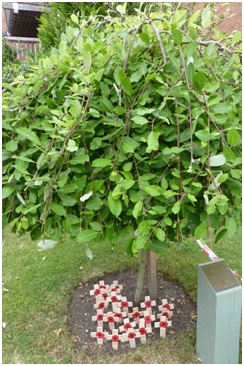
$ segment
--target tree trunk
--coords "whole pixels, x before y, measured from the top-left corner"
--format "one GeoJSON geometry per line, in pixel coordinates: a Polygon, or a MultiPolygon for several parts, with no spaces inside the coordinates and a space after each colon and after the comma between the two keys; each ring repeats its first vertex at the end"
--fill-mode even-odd
{"type": "Polygon", "coordinates": [[[156,300],[157,298],[157,280],[156,261],[156,253],[149,250],[147,250],[147,265],[148,283],[149,293],[151,300],[156,300]]]}
{"type": "Polygon", "coordinates": [[[139,269],[138,273],[136,289],[134,298],[134,302],[135,304],[139,304],[143,299],[143,289],[145,281],[145,276],[147,265],[147,250],[145,249],[141,249],[140,254],[140,258],[139,269]]]}
{"type": "Polygon", "coordinates": [[[138,304],[143,301],[143,290],[145,282],[146,268],[147,270],[147,274],[149,293],[150,297],[152,300],[156,300],[157,296],[157,284],[156,261],[156,254],[150,250],[142,249],[140,252],[140,260],[136,289],[134,299],[135,304],[138,304]]]}

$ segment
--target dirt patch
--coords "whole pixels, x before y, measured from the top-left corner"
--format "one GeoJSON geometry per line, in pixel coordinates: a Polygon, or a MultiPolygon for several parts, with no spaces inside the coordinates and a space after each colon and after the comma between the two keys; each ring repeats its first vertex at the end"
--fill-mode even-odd
{"type": "MultiPolygon", "coordinates": [[[[95,302],[94,297],[90,295],[90,290],[94,290],[94,284],[102,280],[108,285],[112,284],[114,280],[118,280],[119,284],[123,285],[122,296],[126,296],[128,301],[133,301],[136,283],[137,273],[133,271],[125,271],[106,275],[96,281],[80,285],[75,289],[71,295],[68,320],[70,330],[75,340],[75,346],[77,350],[85,349],[90,356],[99,353],[114,354],[120,352],[127,351],[130,347],[128,342],[122,343],[120,341],[118,350],[113,350],[111,341],[104,341],[103,346],[98,346],[96,339],[91,337],[90,333],[96,331],[97,324],[96,321],[92,321],[92,316],[96,315],[96,311],[94,307],[95,302]]],[[[196,306],[191,302],[190,298],[181,286],[176,282],[158,277],[158,294],[157,305],[161,305],[163,299],[167,299],[169,304],[172,303],[174,306],[173,315],[171,319],[172,323],[171,327],[167,328],[166,335],[169,338],[173,338],[179,332],[187,332],[191,330],[196,320],[196,306]]],[[[159,338],[159,329],[154,329],[153,332],[147,335],[148,342],[159,338]]],[[[154,305],[153,312],[155,315],[159,313],[158,307],[154,305]]],[[[144,295],[148,297],[148,288],[144,285],[144,295]]],[[[104,330],[110,330],[104,322],[104,330]]],[[[136,338],[136,344],[140,346],[140,340],[136,338]]],[[[108,312],[105,309],[104,313],[108,312]]]]}

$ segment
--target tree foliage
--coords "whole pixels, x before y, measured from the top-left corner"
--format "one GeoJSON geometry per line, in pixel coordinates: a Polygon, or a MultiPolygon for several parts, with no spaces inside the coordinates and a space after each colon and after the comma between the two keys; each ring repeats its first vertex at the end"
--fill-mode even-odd
{"type": "Polygon", "coordinates": [[[232,237],[241,218],[240,148],[241,92],[240,80],[241,76],[240,46],[236,46],[242,35],[237,31],[229,38],[215,30],[213,39],[206,40],[207,29],[206,14],[211,18],[210,7],[202,18],[199,10],[190,16],[188,9],[174,8],[169,4],[164,14],[152,13],[148,16],[140,11],[134,18],[126,16],[124,7],[117,8],[121,16],[103,18],[94,16],[80,20],[76,14],[71,15],[72,25],[67,26],[58,48],[39,62],[29,75],[15,78],[17,85],[4,85],[10,92],[5,92],[3,98],[3,189],[4,209],[3,222],[19,233],[29,231],[33,240],[40,237],[60,240],[66,232],[82,244],[89,243],[106,235],[114,244],[119,235],[127,236],[126,251],[133,255],[143,248],[161,253],[166,249],[168,240],[183,242],[185,237],[193,234],[198,238],[207,238],[210,229],[214,232],[216,241],[226,234],[232,237]]]}

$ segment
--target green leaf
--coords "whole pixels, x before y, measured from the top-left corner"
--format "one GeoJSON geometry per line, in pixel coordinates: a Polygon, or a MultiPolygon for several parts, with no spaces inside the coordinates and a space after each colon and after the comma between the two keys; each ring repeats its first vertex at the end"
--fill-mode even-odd
{"type": "Polygon", "coordinates": [[[61,199],[63,206],[71,207],[77,204],[77,199],[73,196],[70,194],[66,194],[59,192],[59,196],[61,199]]]}
{"type": "Polygon", "coordinates": [[[119,115],[123,115],[126,111],[126,109],[125,108],[121,106],[118,106],[116,107],[112,110],[116,113],[115,114],[119,115]]]}
{"type": "Polygon", "coordinates": [[[233,46],[237,43],[242,40],[242,33],[239,31],[235,31],[235,33],[233,35],[232,42],[232,46],[233,46]]]}
{"type": "Polygon", "coordinates": [[[121,82],[121,86],[123,90],[127,95],[131,96],[133,91],[132,88],[131,83],[129,78],[124,78],[126,79],[123,79],[119,82],[121,82]]]}
{"type": "Polygon", "coordinates": [[[218,183],[222,183],[226,181],[227,180],[229,176],[228,173],[224,173],[226,174],[222,174],[218,177],[217,181],[218,183]]]}
{"type": "Polygon", "coordinates": [[[201,23],[203,28],[208,28],[210,26],[211,20],[211,12],[210,7],[208,4],[204,9],[202,13],[202,19],[201,23]]]}
{"type": "Polygon", "coordinates": [[[35,111],[35,115],[40,115],[40,116],[49,114],[50,112],[49,108],[46,106],[42,106],[42,105],[38,107],[37,107],[35,111]]]}
{"type": "Polygon", "coordinates": [[[196,200],[195,196],[191,195],[193,194],[188,193],[187,196],[190,201],[194,203],[195,202],[197,202],[197,198],[196,200]]]}
{"type": "Polygon", "coordinates": [[[237,130],[233,128],[229,130],[227,134],[227,141],[230,146],[234,146],[238,144],[240,140],[240,136],[237,130]]]}
{"type": "Polygon", "coordinates": [[[134,153],[135,149],[141,145],[136,141],[133,138],[129,137],[125,136],[127,137],[124,137],[122,146],[122,150],[126,153],[134,153]]]}
{"type": "Polygon", "coordinates": [[[133,215],[136,220],[140,215],[142,212],[142,208],[143,206],[142,201],[138,201],[134,207],[133,211],[132,212],[133,215]]]}
{"type": "Polygon", "coordinates": [[[179,201],[178,201],[173,205],[172,210],[172,211],[175,215],[176,214],[180,211],[181,205],[179,201]]]}
{"type": "Polygon", "coordinates": [[[227,229],[222,229],[224,230],[219,231],[215,238],[214,244],[215,243],[216,243],[221,239],[223,238],[221,237],[224,237],[227,231],[227,229]]]}
{"type": "Polygon", "coordinates": [[[90,222],[89,224],[90,226],[93,230],[98,232],[101,231],[101,226],[99,222],[97,221],[93,221],[95,222],[90,222]]]}
{"type": "Polygon", "coordinates": [[[6,150],[9,151],[13,152],[17,150],[18,149],[18,145],[16,141],[12,140],[8,142],[7,142],[5,146],[6,150]]]}
{"type": "Polygon", "coordinates": [[[51,210],[59,216],[66,216],[66,210],[60,205],[56,203],[52,202],[51,206],[51,210]]]}
{"type": "Polygon", "coordinates": [[[64,187],[59,189],[59,192],[65,193],[68,194],[66,193],[71,193],[75,192],[78,188],[78,187],[75,183],[71,183],[64,186],[64,187]]]}
{"type": "Polygon", "coordinates": [[[205,84],[205,85],[203,89],[208,92],[211,93],[215,92],[219,87],[220,85],[220,83],[216,81],[213,81],[210,83],[205,84]]]}
{"type": "Polygon", "coordinates": [[[23,205],[25,206],[26,204],[22,196],[17,192],[17,197],[22,204],[23,205]]]}
{"type": "Polygon", "coordinates": [[[235,234],[237,229],[237,225],[235,219],[232,217],[227,217],[226,220],[225,226],[227,230],[229,238],[233,238],[235,234]]]}
{"type": "Polygon", "coordinates": [[[85,207],[86,205],[86,209],[90,210],[95,211],[99,210],[103,205],[103,201],[100,199],[96,197],[93,197],[88,200],[87,201],[85,207]]]}
{"type": "Polygon", "coordinates": [[[196,28],[192,26],[189,26],[189,31],[190,37],[194,40],[198,38],[198,34],[196,28]]]}
{"type": "Polygon", "coordinates": [[[159,229],[161,228],[157,228],[154,230],[154,234],[157,238],[158,239],[162,242],[164,242],[166,237],[166,235],[164,231],[165,230],[159,229]]]}
{"type": "Polygon", "coordinates": [[[108,196],[108,206],[112,214],[118,218],[121,213],[122,209],[122,205],[120,199],[118,199],[114,200],[112,196],[112,192],[110,192],[108,196]]]}
{"type": "Polygon", "coordinates": [[[130,162],[126,163],[123,167],[123,171],[128,172],[132,169],[132,164],[133,163],[130,162]]]}
{"type": "Polygon", "coordinates": [[[195,230],[194,234],[197,240],[198,239],[202,239],[206,237],[207,235],[207,227],[206,223],[201,223],[195,230]]]}
{"type": "Polygon", "coordinates": [[[200,9],[198,10],[195,12],[194,12],[189,21],[189,26],[192,26],[192,23],[193,25],[199,16],[201,12],[201,9],[200,9]]]}
{"type": "Polygon", "coordinates": [[[76,238],[79,243],[87,243],[96,238],[98,234],[98,233],[91,229],[86,229],[79,232],[76,238]]]}
{"type": "Polygon", "coordinates": [[[15,189],[14,186],[5,186],[7,187],[3,187],[2,192],[2,199],[4,199],[11,195],[15,189]]]}
{"type": "Polygon", "coordinates": [[[21,128],[17,128],[17,133],[24,137],[26,139],[31,141],[35,145],[41,146],[41,142],[35,132],[29,129],[30,128],[23,127],[19,127],[21,128]]]}
{"type": "Polygon", "coordinates": [[[88,52],[83,56],[83,60],[84,66],[88,69],[90,68],[92,57],[90,52],[88,52]]]}
{"type": "Polygon", "coordinates": [[[206,142],[211,140],[212,138],[211,134],[210,133],[210,132],[204,130],[200,130],[196,132],[195,133],[195,134],[198,138],[200,140],[206,142]]]}
{"type": "Polygon", "coordinates": [[[102,69],[98,70],[94,77],[94,79],[98,81],[99,82],[100,82],[104,73],[105,69],[106,68],[100,68],[102,69]]]}
{"type": "Polygon", "coordinates": [[[204,87],[207,81],[207,79],[204,73],[200,71],[198,72],[196,72],[193,78],[193,80],[194,84],[198,91],[201,91],[204,87]]]}
{"type": "Polygon", "coordinates": [[[122,187],[126,190],[130,189],[135,183],[135,181],[130,179],[125,179],[121,181],[120,181],[118,185],[118,186],[122,187]]]}
{"type": "Polygon", "coordinates": [[[74,14],[72,14],[71,17],[71,19],[74,23],[79,24],[79,22],[78,17],[74,14]]]}
{"type": "Polygon", "coordinates": [[[191,84],[193,81],[193,79],[195,71],[193,63],[190,62],[186,68],[186,71],[188,79],[190,82],[191,84]]]}
{"type": "Polygon", "coordinates": [[[226,146],[224,146],[223,151],[223,153],[228,163],[229,162],[234,162],[236,159],[236,157],[234,153],[231,149],[230,147],[226,146]]]}
{"type": "Polygon", "coordinates": [[[147,141],[148,147],[150,150],[157,151],[159,148],[159,141],[158,141],[160,134],[160,132],[151,131],[149,135],[148,136],[147,141]]]}
{"type": "Polygon", "coordinates": [[[143,190],[149,194],[153,197],[159,196],[162,195],[163,191],[164,190],[160,187],[155,185],[151,185],[148,187],[143,187],[143,190]]]}
{"type": "Polygon", "coordinates": [[[165,242],[163,242],[159,240],[154,239],[156,240],[152,240],[149,244],[149,248],[148,249],[156,253],[161,254],[165,253],[169,248],[168,244],[165,242]]]}
{"type": "Polygon", "coordinates": [[[121,14],[125,15],[126,13],[126,7],[127,3],[125,3],[127,2],[123,3],[123,5],[118,5],[116,6],[116,10],[121,14]]]}
{"type": "Polygon", "coordinates": [[[222,103],[218,105],[213,108],[213,111],[217,114],[227,113],[231,111],[232,110],[232,106],[228,104],[226,104],[222,103]]]}
{"type": "Polygon", "coordinates": [[[145,248],[148,243],[148,237],[146,236],[140,236],[136,238],[133,242],[133,247],[137,250],[139,250],[145,248]]]}
{"type": "Polygon", "coordinates": [[[113,105],[110,100],[106,97],[102,97],[100,102],[103,107],[104,105],[105,110],[108,112],[113,113],[113,107],[114,109],[113,105]]]}
{"type": "Polygon", "coordinates": [[[149,44],[150,44],[150,38],[148,34],[144,32],[141,32],[139,35],[140,38],[144,43],[149,44]]]}
{"type": "Polygon", "coordinates": [[[132,120],[135,121],[133,122],[139,125],[143,125],[148,124],[148,120],[145,118],[141,116],[134,116],[133,118],[132,116],[132,120]]]}
{"type": "Polygon", "coordinates": [[[169,155],[178,154],[182,152],[183,151],[185,150],[183,148],[175,147],[177,146],[170,148],[167,147],[162,150],[163,154],[165,155],[169,155]]]}
{"type": "Polygon", "coordinates": [[[98,158],[100,159],[96,159],[92,162],[92,166],[96,168],[102,168],[108,166],[112,166],[112,163],[110,159],[102,158],[98,158]]]}
{"type": "Polygon", "coordinates": [[[71,165],[84,164],[84,163],[89,161],[89,159],[88,155],[84,154],[85,155],[78,155],[71,159],[69,162],[71,165]]]}
{"type": "Polygon", "coordinates": [[[176,45],[180,45],[182,42],[182,33],[178,30],[174,28],[172,30],[172,38],[174,42],[176,45]]]}
{"type": "Polygon", "coordinates": [[[72,116],[72,117],[77,118],[81,115],[82,110],[81,103],[77,100],[72,103],[73,104],[70,108],[69,111],[72,116]]]}

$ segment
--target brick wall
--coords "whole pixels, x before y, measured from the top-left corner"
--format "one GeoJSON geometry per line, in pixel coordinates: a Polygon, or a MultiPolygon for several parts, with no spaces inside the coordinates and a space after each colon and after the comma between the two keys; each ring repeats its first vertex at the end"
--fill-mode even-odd
{"type": "MultiPolygon", "coordinates": [[[[218,28],[220,32],[226,32],[229,36],[233,31],[237,30],[242,31],[242,3],[240,2],[231,2],[227,3],[217,2],[212,3],[214,4],[213,11],[214,9],[215,14],[220,15],[227,11],[228,9],[228,15],[233,15],[232,17],[224,19],[218,26],[217,28],[218,28]]],[[[203,9],[203,8],[206,3],[207,2],[200,2],[195,5],[195,10],[199,9],[203,9]]],[[[206,4],[211,4],[211,2],[210,2],[206,4]]]]}
{"type": "Polygon", "coordinates": [[[6,25],[5,14],[3,8],[2,9],[2,32],[6,32],[7,28],[6,25]]]}

